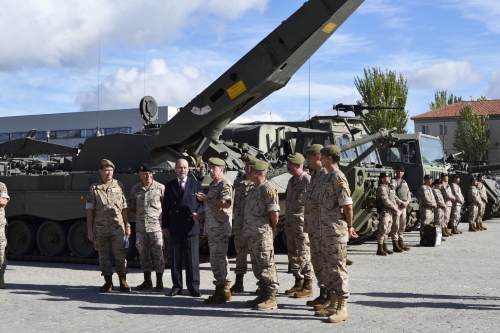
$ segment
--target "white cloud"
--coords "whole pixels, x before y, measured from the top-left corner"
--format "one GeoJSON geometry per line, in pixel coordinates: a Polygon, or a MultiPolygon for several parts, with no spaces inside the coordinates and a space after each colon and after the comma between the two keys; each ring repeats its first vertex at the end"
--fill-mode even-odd
{"type": "Polygon", "coordinates": [[[499,67],[492,75],[490,79],[488,87],[486,91],[486,97],[489,99],[500,99],[500,69],[499,67]]]}
{"type": "Polygon", "coordinates": [[[445,0],[445,3],[449,4],[449,9],[459,9],[463,14],[466,18],[477,21],[486,25],[487,28],[490,33],[500,34],[500,21],[497,19],[500,15],[500,2],[497,0],[445,0]]]}
{"type": "Polygon", "coordinates": [[[403,72],[404,76],[408,79],[408,84],[411,89],[446,89],[471,85],[480,82],[482,78],[482,74],[475,70],[469,61],[445,61],[428,66],[422,67],[415,70],[403,72]]]}
{"type": "Polygon", "coordinates": [[[276,122],[280,121],[291,120],[278,113],[274,112],[274,113],[270,110],[262,103],[256,105],[248,111],[239,117],[232,121],[232,123],[248,123],[257,121],[264,122],[276,122]]]}
{"type": "Polygon", "coordinates": [[[0,5],[0,38],[3,46],[0,50],[0,70],[4,71],[28,65],[58,66],[89,62],[91,57],[96,63],[97,57],[98,41],[100,40],[103,48],[114,45],[138,45],[180,38],[185,27],[192,29],[199,24],[199,16],[215,15],[220,21],[236,19],[249,10],[264,11],[269,0],[248,0],[244,1],[222,0],[159,1],[153,0],[126,1],[102,0],[75,1],[55,0],[39,1],[33,0],[23,1],[3,1],[0,5]]]}
{"type": "MultiPolygon", "coordinates": [[[[358,11],[362,14],[366,14],[375,15],[380,18],[381,18],[380,22],[387,28],[394,29],[399,29],[405,27],[410,20],[411,22],[411,17],[404,16],[408,10],[409,3],[405,1],[404,3],[399,2],[392,0],[372,0],[368,1],[365,1],[360,7],[358,11]]],[[[419,1],[411,1],[411,7],[418,6],[419,1]]]]}

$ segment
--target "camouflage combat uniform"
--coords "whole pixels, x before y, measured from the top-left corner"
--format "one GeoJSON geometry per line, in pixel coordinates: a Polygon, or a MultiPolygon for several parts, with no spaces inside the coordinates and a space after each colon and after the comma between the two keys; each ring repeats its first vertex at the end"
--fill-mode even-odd
{"type": "Polygon", "coordinates": [[[210,200],[224,200],[232,205],[228,208],[219,208],[207,202],[205,209],[206,217],[205,219],[204,232],[207,237],[210,253],[210,262],[214,277],[214,285],[225,285],[225,283],[231,281],[229,273],[229,264],[227,256],[228,246],[232,228],[231,224],[232,218],[233,187],[230,181],[225,178],[222,178],[217,181],[212,181],[209,186],[209,190],[207,195],[210,200]]]}
{"type": "Polygon", "coordinates": [[[389,232],[391,229],[393,221],[393,215],[398,214],[393,211],[395,210],[399,212],[398,207],[401,201],[396,195],[394,191],[386,184],[381,184],[377,190],[377,204],[379,208],[379,220],[377,238],[377,243],[382,245],[383,244],[387,244],[388,236],[389,232]]]}
{"type": "Polygon", "coordinates": [[[112,275],[112,266],[109,251],[109,243],[110,241],[115,260],[115,268],[118,275],[125,275],[127,272],[126,254],[124,246],[125,228],[121,210],[128,208],[123,189],[123,184],[117,180],[113,179],[110,185],[106,185],[101,182],[92,184],[87,197],[86,208],[94,210],[93,232],[95,236],[94,245],[99,254],[99,265],[103,276],[112,275]]]}
{"type": "Polygon", "coordinates": [[[311,262],[320,288],[325,286],[325,279],[323,275],[328,269],[327,264],[326,257],[322,256],[322,248],[320,228],[319,213],[320,196],[321,194],[323,177],[326,175],[326,170],[323,168],[318,171],[313,170],[311,173],[311,177],[310,184],[308,188],[307,197],[305,202],[304,217],[304,225],[303,230],[308,234],[310,242],[311,262]]]}
{"type": "Polygon", "coordinates": [[[285,230],[287,239],[288,259],[291,266],[291,271],[296,279],[303,279],[305,278],[312,279],[312,271],[309,236],[304,230],[304,209],[307,192],[310,182],[311,177],[307,173],[303,172],[297,179],[291,177],[288,183],[286,193],[286,208],[285,212],[286,224],[285,230]]]}
{"type": "Polygon", "coordinates": [[[458,184],[452,183],[450,185],[451,191],[456,200],[453,203],[451,210],[450,220],[453,226],[458,226],[459,222],[460,222],[462,205],[464,204],[464,198],[461,192],[460,186],[458,184]]]}
{"type": "Polygon", "coordinates": [[[331,292],[332,296],[348,298],[349,294],[348,276],[346,268],[347,244],[349,237],[346,219],[343,213],[342,206],[352,204],[352,200],[348,182],[341,170],[337,167],[323,177],[322,182],[322,187],[320,197],[319,215],[320,219],[320,229],[322,240],[322,256],[326,258],[328,270],[325,274],[325,287],[331,292]]]}
{"type": "Polygon", "coordinates": [[[445,203],[446,207],[442,221],[441,227],[447,227],[447,225],[450,220],[451,213],[453,201],[455,198],[453,194],[450,186],[448,182],[442,182],[441,192],[445,203]]]}
{"type": "Polygon", "coordinates": [[[246,203],[246,199],[249,193],[254,186],[254,183],[245,179],[245,175],[244,175],[237,178],[234,182],[234,193],[233,216],[234,243],[237,254],[236,259],[235,274],[246,274],[247,270],[247,255],[249,252],[247,239],[243,233],[244,216],[246,203]]]}
{"type": "Polygon", "coordinates": [[[420,218],[420,232],[423,236],[424,230],[424,226],[433,222],[434,220],[433,206],[437,206],[434,196],[430,187],[424,184],[419,188],[418,193],[419,208],[420,218]]]}
{"type": "Polygon", "coordinates": [[[158,182],[153,180],[153,183],[147,188],[143,186],[142,182],[138,183],[132,188],[129,200],[129,207],[136,209],[136,247],[140,255],[141,269],[145,272],[152,272],[152,265],[150,253],[153,252],[154,264],[154,270],[158,273],[163,273],[165,264],[163,253],[163,237],[161,229],[162,213],[162,204],[165,190],[165,186],[158,182]]]}
{"type": "MultiPolygon", "coordinates": [[[[393,220],[392,227],[390,232],[390,236],[393,241],[403,240],[403,236],[406,226],[406,222],[407,218],[406,213],[406,207],[400,207],[398,204],[398,212],[393,214],[393,220]]],[[[406,181],[402,179],[398,179],[392,178],[389,187],[395,192],[396,196],[400,201],[405,202],[409,202],[411,198],[410,190],[406,181]]]]}
{"type": "Polygon", "coordinates": [[[478,212],[477,217],[475,222],[478,223],[482,223],[482,220],[485,212],[486,206],[488,199],[485,186],[482,182],[477,181],[476,187],[477,186],[482,203],[482,205],[478,210],[478,212]]]}
{"type": "MultiPolygon", "coordinates": [[[[7,226],[7,221],[5,217],[5,207],[0,207],[0,271],[5,271],[7,266],[7,262],[5,250],[7,245],[7,240],[5,230],[6,224],[7,226]]],[[[5,184],[0,182],[0,198],[5,198],[10,200],[8,193],[7,188],[5,184]]]]}
{"type": "Polygon", "coordinates": [[[439,190],[435,188],[432,190],[437,207],[437,208],[434,209],[434,222],[436,226],[440,226],[442,227],[446,225],[446,213],[448,209],[448,207],[446,204],[442,192],[443,194],[442,188],[439,190]]]}
{"type": "Polygon", "coordinates": [[[273,290],[277,290],[279,286],[274,258],[273,233],[270,223],[270,211],[280,212],[280,209],[277,191],[266,180],[260,184],[255,186],[248,194],[246,201],[244,226],[243,232],[248,241],[249,251],[251,257],[252,269],[258,281],[257,284],[262,290],[267,287],[273,290]]]}
{"type": "Polygon", "coordinates": [[[474,224],[475,224],[478,219],[478,217],[479,211],[481,207],[478,205],[482,205],[482,201],[479,190],[478,191],[477,185],[475,186],[471,186],[468,191],[467,194],[468,206],[469,218],[468,222],[474,224]]]}

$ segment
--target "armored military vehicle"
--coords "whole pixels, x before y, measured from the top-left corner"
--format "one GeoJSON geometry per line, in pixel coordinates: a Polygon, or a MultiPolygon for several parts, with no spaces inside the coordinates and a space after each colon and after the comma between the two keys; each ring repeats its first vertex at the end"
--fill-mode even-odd
{"type": "MultiPolygon", "coordinates": [[[[35,141],[32,136],[0,145],[0,151],[4,157],[0,162],[0,181],[7,184],[12,199],[6,211],[9,220],[8,239],[9,254],[21,259],[36,252],[45,256],[35,256],[37,260],[44,257],[58,258],[67,253],[81,261],[92,256],[94,252],[93,244],[87,240],[85,198],[90,185],[99,180],[98,167],[102,158],[112,159],[116,167],[115,178],[124,184],[126,192],[139,181],[137,174],[140,164],[147,161],[156,171],[155,179],[163,183],[175,178],[175,161],[179,158],[186,158],[192,163],[190,176],[208,183],[206,162],[209,157],[216,156],[227,160],[228,178],[234,178],[243,167],[241,154],[254,154],[272,161],[273,155],[243,144],[218,142],[219,137],[226,125],[275,91],[283,88],[294,74],[361,4],[364,0],[309,0],[195,98],[185,106],[165,126],[153,125],[159,111],[153,98],[145,97],[140,102],[141,115],[147,123],[143,132],[132,134],[116,134],[89,138],[76,149],[35,141]],[[49,155],[45,162],[39,162],[38,155],[49,155]]],[[[275,162],[269,175],[280,174],[279,161],[275,162]]]]}

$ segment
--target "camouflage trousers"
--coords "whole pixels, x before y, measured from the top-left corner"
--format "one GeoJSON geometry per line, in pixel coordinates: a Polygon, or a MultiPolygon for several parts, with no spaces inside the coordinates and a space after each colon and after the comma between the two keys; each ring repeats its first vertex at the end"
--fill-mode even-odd
{"type": "Polygon", "coordinates": [[[447,204],[446,209],[445,213],[444,211],[443,223],[441,225],[442,227],[446,227],[447,226],[449,221],[450,221],[452,208],[452,205],[448,206],[447,204]]]}
{"type": "Polygon", "coordinates": [[[477,204],[473,203],[468,206],[469,217],[468,221],[469,223],[473,223],[477,222],[477,215],[478,217],[480,207],[477,204]]]}
{"type": "Polygon", "coordinates": [[[229,271],[230,273],[229,262],[227,256],[229,241],[229,235],[223,232],[218,234],[217,229],[212,229],[207,235],[208,243],[210,254],[210,262],[215,281],[214,280],[214,285],[223,285],[227,282],[231,282],[229,271]]]}
{"type": "Polygon", "coordinates": [[[377,242],[378,244],[382,244],[387,243],[389,231],[390,231],[393,223],[393,213],[387,209],[382,209],[382,210],[379,215],[379,220],[377,238],[377,242]]]}
{"type": "Polygon", "coordinates": [[[438,207],[439,208],[434,209],[434,222],[436,226],[439,226],[444,227],[446,224],[445,220],[446,216],[446,213],[447,209],[438,207]]]}
{"type": "Polygon", "coordinates": [[[461,212],[462,206],[460,203],[456,203],[454,202],[451,208],[450,221],[451,225],[454,226],[458,226],[459,223],[461,218],[461,212]]]}
{"type": "Polygon", "coordinates": [[[247,238],[243,235],[242,231],[238,231],[240,232],[235,232],[234,239],[235,248],[237,253],[236,258],[235,274],[247,274],[247,256],[249,251],[248,248],[248,242],[247,238]]]}
{"type": "Polygon", "coordinates": [[[322,256],[327,260],[327,271],[323,275],[325,279],[325,286],[333,295],[338,296],[349,297],[349,293],[348,274],[346,268],[347,246],[348,238],[347,223],[343,221],[330,222],[322,223],[321,230],[322,243],[321,241],[322,256]]]}
{"type": "Polygon", "coordinates": [[[264,234],[256,234],[248,236],[247,237],[249,247],[248,247],[251,259],[252,269],[254,274],[258,281],[257,284],[261,289],[267,287],[277,291],[279,284],[275,264],[274,253],[273,236],[271,228],[269,227],[264,234]]]}
{"type": "Polygon", "coordinates": [[[115,261],[115,270],[118,275],[123,275],[127,273],[127,269],[126,252],[124,246],[124,230],[121,235],[111,235],[95,236],[94,246],[98,252],[99,258],[99,266],[103,276],[112,275],[112,264],[110,258],[110,250],[109,246],[111,242],[112,251],[114,255],[115,261]]]}
{"type": "Polygon", "coordinates": [[[392,216],[393,219],[392,226],[390,233],[390,236],[393,241],[403,240],[403,236],[406,226],[406,218],[407,220],[406,211],[406,207],[404,208],[398,208],[398,213],[393,213],[392,216]]]}
{"type": "Polygon", "coordinates": [[[318,286],[321,288],[325,287],[325,281],[324,274],[328,269],[327,264],[326,257],[323,256],[321,251],[322,243],[321,237],[319,233],[315,233],[313,234],[309,234],[310,245],[311,257],[311,263],[313,267],[314,273],[316,277],[318,282],[318,286]]]}
{"type": "Polygon", "coordinates": [[[164,273],[165,263],[163,253],[164,244],[163,243],[163,235],[161,231],[153,232],[142,232],[136,231],[136,247],[139,253],[140,257],[141,269],[145,272],[151,272],[153,267],[152,268],[151,251],[154,259],[154,271],[157,273],[164,273]]]}
{"type": "Polygon", "coordinates": [[[483,203],[481,207],[479,208],[478,209],[477,217],[475,222],[482,222],[483,217],[485,212],[486,205],[483,201],[482,203],[483,203]]]}
{"type": "Polygon", "coordinates": [[[420,234],[423,235],[424,233],[424,229],[425,225],[429,224],[433,222],[434,222],[434,213],[432,208],[425,207],[421,207],[419,208],[420,218],[420,234]]]}
{"type": "Polygon", "coordinates": [[[5,230],[5,226],[1,226],[3,227],[0,227],[0,271],[5,271],[5,270],[7,266],[6,252],[7,240],[5,230]]]}
{"type": "Polygon", "coordinates": [[[303,279],[305,278],[312,279],[313,275],[311,260],[310,246],[309,235],[303,231],[303,226],[286,226],[285,231],[287,240],[288,258],[291,268],[292,273],[296,279],[303,279]]]}

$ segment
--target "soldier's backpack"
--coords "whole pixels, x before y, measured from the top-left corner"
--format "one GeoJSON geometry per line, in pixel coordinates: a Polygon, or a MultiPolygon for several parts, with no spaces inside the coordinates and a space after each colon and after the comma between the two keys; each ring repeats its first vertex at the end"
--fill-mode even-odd
{"type": "Polygon", "coordinates": [[[431,223],[424,226],[424,246],[432,247],[436,247],[441,245],[442,239],[442,230],[440,226],[437,226],[431,223]]]}

